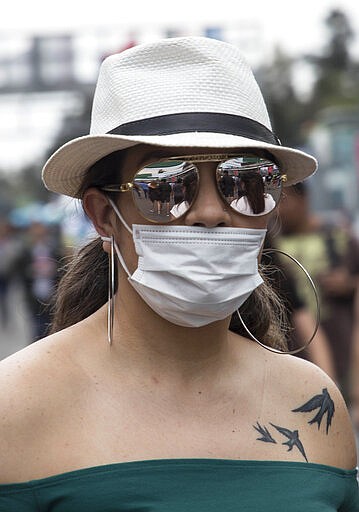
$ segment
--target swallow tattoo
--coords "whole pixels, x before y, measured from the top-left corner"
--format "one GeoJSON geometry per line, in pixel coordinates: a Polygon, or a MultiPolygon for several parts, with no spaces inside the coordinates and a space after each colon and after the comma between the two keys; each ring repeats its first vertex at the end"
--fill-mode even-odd
{"type": "Polygon", "coordinates": [[[286,451],[292,451],[293,446],[297,447],[298,449],[305,459],[307,463],[308,462],[303,445],[299,439],[298,430],[291,431],[291,430],[279,426],[273,425],[275,424],[270,423],[276,430],[287,438],[288,438],[288,441],[282,443],[283,445],[287,445],[288,446],[288,450],[286,451]]]}
{"type": "Polygon", "coordinates": [[[257,420],[257,426],[255,425],[253,425],[254,429],[263,437],[259,437],[256,439],[264,442],[277,444],[276,442],[271,435],[268,430],[265,426],[261,426],[257,420]]]}
{"type": "Polygon", "coordinates": [[[329,427],[330,427],[335,410],[334,403],[329,394],[326,387],[324,388],[321,394],[316,395],[307,402],[301,406],[297,408],[292,410],[292,412],[310,412],[316,409],[319,409],[315,416],[307,423],[311,424],[316,423],[318,424],[318,431],[322,420],[325,414],[327,414],[326,421],[326,434],[328,434],[329,427]]]}

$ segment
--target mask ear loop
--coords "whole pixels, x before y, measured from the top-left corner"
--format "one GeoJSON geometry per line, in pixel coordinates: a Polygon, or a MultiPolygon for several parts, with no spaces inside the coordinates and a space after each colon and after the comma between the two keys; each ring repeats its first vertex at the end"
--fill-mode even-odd
{"type": "Polygon", "coordinates": [[[107,318],[107,326],[108,342],[110,346],[112,345],[113,335],[114,318],[115,304],[115,259],[114,255],[115,251],[114,244],[114,238],[112,234],[111,237],[101,237],[102,241],[110,242],[109,266],[108,281],[108,295],[107,318]]]}
{"type": "Polygon", "coordinates": [[[281,254],[286,256],[299,266],[299,267],[305,274],[313,290],[315,296],[317,312],[316,313],[316,322],[315,327],[313,333],[307,342],[301,347],[296,349],[285,351],[280,350],[266,345],[257,339],[254,335],[248,328],[244,322],[244,321],[238,309],[237,314],[239,319],[243,326],[246,331],[251,338],[262,347],[271,352],[282,354],[295,354],[300,352],[306,348],[311,342],[314,338],[318,330],[320,323],[320,311],[319,298],[317,290],[315,285],[309,273],[301,263],[296,259],[292,256],[278,249],[271,248],[263,251],[263,254],[269,254],[272,252],[281,254]]]}
{"type": "Polygon", "coordinates": [[[120,220],[124,226],[129,232],[132,236],[133,233],[132,230],[128,225],[121,213],[114,202],[111,198],[107,196],[107,198],[112,207],[120,220]]]}

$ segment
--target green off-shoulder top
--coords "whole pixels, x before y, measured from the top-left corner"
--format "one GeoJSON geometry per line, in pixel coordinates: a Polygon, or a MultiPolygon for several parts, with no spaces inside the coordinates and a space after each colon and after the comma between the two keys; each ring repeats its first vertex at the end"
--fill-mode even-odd
{"type": "Polygon", "coordinates": [[[240,512],[359,512],[359,502],[356,470],[346,470],[320,464],[296,462],[212,459],[161,459],[118,463],[82,469],[27,482],[0,485],[0,512],[7,512],[240,512]]]}

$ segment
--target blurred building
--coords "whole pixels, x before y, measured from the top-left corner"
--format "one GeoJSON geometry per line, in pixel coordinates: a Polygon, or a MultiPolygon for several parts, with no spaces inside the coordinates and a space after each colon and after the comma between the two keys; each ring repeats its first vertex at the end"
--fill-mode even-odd
{"type": "Polygon", "coordinates": [[[332,107],[323,111],[319,117],[317,122],[310,131],[309,138],[310,151],[319,159],[320,171],[310,180],[312,195],[312,206],[313,210],[324,215],[330,215],[335,218],[353,222],[357,233],[359,233],[359,108],[332,107]]]}
{"type": "MultiPolygon", "coordinates": [[[[65,120],[69,117],[81,117],[88,108],[88,98],[92,96],[101,61],[107,56],[131,47],[138,43],[157,39],[168,36],[197,35],[205,35],[240,45],[253,62],[262,57],[261,49],[264,45],[261,35],[260,26],[255,22],[214,27],[193,26],[149,27],[125,31],[117,28],[99,27],[72,34],[60,34],[32,37],[19,34],[12,35],[0,33],[0,116],[3,121],[0,126],[0,173],[14,172],[26,165],[38,163],[40,168],[48,150],[57,142],[65,120]]],[[[87,119],[86,133],[89,127],[89,119],[87,119]]],[[[78,135],[84,134],[82,126],[78,135]]],[[[72,132],[71,137],[77,135],[72,132]]]]}
{"type": "MultiPolygon", "coordinates": [[[[94,87],[92,74],[81,73],[76,68],[76,48],[73,37],[69,35],[59,35],[61,36],[0,38],[0,114],[2,121],[0,128],[0,171],[7,173],[15,171],[23,166],[38,162],[40,167],[45,152],[58,132],[65,117],[70,114],[80,113],[84,107],[84,94],[94,87]]],[[[99,59],[97,53],[94,68],[93,73],[97,72],[99,59]]]]}

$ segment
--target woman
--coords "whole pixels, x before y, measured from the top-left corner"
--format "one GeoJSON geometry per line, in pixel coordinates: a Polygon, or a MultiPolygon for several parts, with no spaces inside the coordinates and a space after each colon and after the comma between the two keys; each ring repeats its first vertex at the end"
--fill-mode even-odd
{"type": "Polygon", "coordinates": [[[173,188],[174,204],[176,205],[183,201],[184,197],[183,190],[183,181],[181,177],[179,177],[176,182],[175,184],[174,182],[173,188]]]}
{"type": "Polygon", "coordinates": [[[232,201],[230,206],[242,214],[259,215],[270,212],[274,209],[276,204],[274,199],[271,194],[265,192],[265,186],[262,177],[258,174],[250,174],[247,172],[241,176],[240,182],[241,192],[241,197],[232,201]]]}
{"type": "Polygon", "coordinates": [[[161,205],[160,196],[160,192],[158,184],[155,180],[154,180],[150,182],[149,187],[149,197],[152,203],[152,208],[151,212],[155,212],[156,211],[159,215],[160,213],[161,205]]]}
{"type": "Polygon", "coordinates": [[[159,184],[160,198],[161,208],[163,204],[164,206],[165,204],[166,215],[170,217],[170,202],[172,190],[171,185],[167,182],[165,178],[162,178],[159,184]]]}
{"type": "Polygon", "coordinates": [[[343,400],[331,380],[316,367],[299,359],[268,352],[243,336],[227,331],[232,313],[239,307],[254,333],[276,347],[282,343],[272,316],[272,302],[256,267],[269,216],[241,215],[229,206],[217,186],[219,174],[238,158],[256,161],[255,173],[267,162],[276,162],[290,184],[314,172],[316,160],[301,152],[280,146],[271,130],[263,100],[250,69],[234,46],[203,38],[178,38],[142,45],[106,59],[102,66],[94,101],[91,135],[67,143],[48,160],[42,176],[48,189],[80,198],[100,237],[82,250],[60,285],[53,334],[1,363],[1,415],[0,510],[13,511],[177,511],[287,510],[357,510],[354,446],[349,419],[343,400]],[[173,161],[178,162],[178,176],[187,170],[195,177],[196,188],[183,215],[174,220],[163,214],[157,223],[150,222],[149,214],[136,199],[133,186],[154,168],[170,169],[173,161]],[[107,302],[107,274],[110,269],[110,289],[116,288],[116,295],[107,302]],[[116,265],[117,283],[112,271],[116,265]]]}

